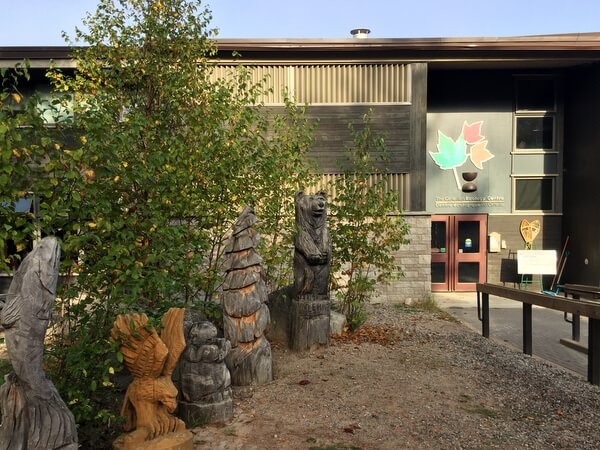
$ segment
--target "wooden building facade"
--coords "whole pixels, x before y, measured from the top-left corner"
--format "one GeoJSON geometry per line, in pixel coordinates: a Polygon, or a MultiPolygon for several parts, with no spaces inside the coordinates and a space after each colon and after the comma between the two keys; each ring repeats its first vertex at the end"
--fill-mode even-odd
{"type": "MultiPolygon", "coordinates": [[[[424,297],[432,291],[471,291],[477,281],[519,283],[523,280],[516,267],[516,252],[525,248],[519,225],[524,221],[541,223],[533,248],[560,251],[569,236],[569,255],[562,281],[600,286],[600,242],[593,223],[600,218],[600,203],[596,201],[600,163],[600,113],[596,107],[600,100],[600,33],[560,35],[504,38],[280,40],[218,40],[220,66],[215,76],[225,76],[230,65],[239,64],[250,67],[257,80],[268,74],[273,91],[264,101],[269,107],[278,108],[282,106],[281,87],[285,87],[298,103],[307,105],[308,116],[320,119],[311,155],[324,178],[338,176],[343,149],[352,141],[348,123],[360,124],[363,114],[372,110],[372,128],[384,137],[390,156],[387,168],[390,185],[400,193],[400,204],[411,227],[410,243],[397,254],[406,277],[381,291],[391,301],[411,301],[424,297]]],[[[27,56],[34,67],[45,68],[51,59],[66,67],[70,65],[68,48],[0,48],[0,65],[7,67],[27,56]]]]}

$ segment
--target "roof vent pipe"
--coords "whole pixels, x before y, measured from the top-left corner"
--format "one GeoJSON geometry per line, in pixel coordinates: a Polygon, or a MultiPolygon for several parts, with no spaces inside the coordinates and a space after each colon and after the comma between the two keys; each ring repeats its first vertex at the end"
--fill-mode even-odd
{"type": "Polygon", "coordinates": [[[357,28],[351,30],[351,34],[354,38],[361,39],[366,39],[371,31],[370,29],[366,28],[357,28]]]}

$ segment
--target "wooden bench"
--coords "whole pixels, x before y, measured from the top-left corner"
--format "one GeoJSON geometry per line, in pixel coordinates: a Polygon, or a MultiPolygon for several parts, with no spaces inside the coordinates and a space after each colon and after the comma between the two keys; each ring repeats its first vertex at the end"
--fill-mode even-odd
{"type": "Polygon", "coordinates": [[[573,314],[573,321],[581,316],[588,317],[589,330],[588,341],[588,381],[593,384],[600,385],[600,301],[600,288],[593,288],[598,291],[582,289],[580,285],[564,285],[570,287],[565,290],[565,295],[570,295],[574,298],[549,295],[536,292],[531,292],[489,283],[477,283],[477,298],[479,318],[482,322],[482,335],[489,339],[489,296],[491,295],[521,302],[523,306],[523,352],[532,356],[532,306],[534,305],[573,314]]]}

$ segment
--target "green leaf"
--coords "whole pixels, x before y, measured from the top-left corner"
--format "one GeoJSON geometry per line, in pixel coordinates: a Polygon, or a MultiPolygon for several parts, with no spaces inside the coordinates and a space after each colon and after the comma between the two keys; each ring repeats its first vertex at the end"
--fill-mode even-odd
{"type": "Polygon", "coordinates": [[[438,153],[429,152],[436,164],[442,169],[446,170],[461,166],[467,160],[468,156],[466,152],[466,143],[462,133],[456,141],[446,135],[442,132],[438,130],[438,145],[437,143],[438,153]]]}

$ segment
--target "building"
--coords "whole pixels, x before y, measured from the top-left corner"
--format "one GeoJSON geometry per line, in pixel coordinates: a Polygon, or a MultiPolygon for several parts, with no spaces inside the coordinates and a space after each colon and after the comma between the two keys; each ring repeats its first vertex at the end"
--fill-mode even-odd
{"type": "MultiPolygon", "coordinates": [[[[312,155],[325,177],[332,177],[341,171],[337,161],[351,138],[347,123],[359,123],[364,113],[371,110],[374,129],[384,135],[389,153],[389,182],[399,192],[401,205],[411,228],[411,243],[397,255],[406,276],[381,292],[392,301],[416,300],[433,291],[472,291],[478,281],[513,284],[527,281],[517,272],[516,252],[526,247],[519,228],[524,220],[540,228],[531,248],[556,250],[559,255],[568,236],[569,255],[561,281],[600,286],[600,243],[592,224],[600,218],[600,203],[593,198],[598,186],[596,170],[600,168],[600,112],[594,108],[600,103],[600,33],[576,34],[497,38],[282,40],[218,40],[220,70],[237,63],[252,67],[257,80],[268,74],[274,89],[265,102],[275,109],[283,104],[279,88],[285,85],[299,103],[308,103],[308,114],[320,120],[312,155]],[[235,50],[241,57],[232,58],[235,50]]],[[[45,69],[51,60],[62,67],[72,67],[68,48],[0,48],[0,66],[8,67],[27,56],[33,68],[45,69]]]]}

